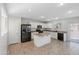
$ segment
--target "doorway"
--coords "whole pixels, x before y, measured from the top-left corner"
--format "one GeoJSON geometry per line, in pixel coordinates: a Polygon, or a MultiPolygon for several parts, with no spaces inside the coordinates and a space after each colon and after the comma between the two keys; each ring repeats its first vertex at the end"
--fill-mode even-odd
{"type": "Polygon", "coordinates": [[[70,26],[70,41],[79,42],[79,23],[71,23],[70,26]]]}

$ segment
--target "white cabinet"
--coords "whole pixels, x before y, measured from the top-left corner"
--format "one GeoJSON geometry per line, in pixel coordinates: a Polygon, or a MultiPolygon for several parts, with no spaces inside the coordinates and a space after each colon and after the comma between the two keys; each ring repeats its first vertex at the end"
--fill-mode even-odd
{"type": "Polygon", "coordinates": [[[55,32],[49,32],[51,33],[51,37],[55,39],[57,39],[57,33],[55,32]]]}
{"type": "Polygon", "coordinates": [[[67,41],[67,33],[64,33],[64,41],[67,41]]]}
{"type": "Polygon", "coordinates": [[[35,46],[40,47],[45,45],[51,42],[51,35],[43,35],[45,36],[34,35],[34,42],[35,46]]]}

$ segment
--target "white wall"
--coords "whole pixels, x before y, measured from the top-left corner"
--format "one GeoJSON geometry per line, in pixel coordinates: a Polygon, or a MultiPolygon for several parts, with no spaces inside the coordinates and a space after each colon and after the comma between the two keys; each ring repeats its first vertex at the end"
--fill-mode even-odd
{"type": "Polygon", "coordinates": [[[3,55],[8,53],[8,49],[7,36],[7,32],[4,36],[0,37],[0,55],[3,55]]]}
{"type": "MultiPolygon", "coordinates": [[[[61,23],[61,29],[59,30],[63,31],[67,31],[67,40],[70,40],[70,31],[69,27],[70,29],[70,24],[73,23],[79,23],[79,17],[71,17],[73,18],[68,18],[64,19],[54,20],[48,24],[50,24],[51,24],[51,28],[55,29],[55,25],[58,23],[61,23]]],[[[49,26],[50,26],[50,25],[49,25],[49,26]]]]}
{"type": "Polygon", "coordinates": [[[42,25],[43,28],[47,27],[46,26],[46,24],[41,22],[30,20],[22,18],[21,20],[21,24],[31,24],[32,31],[33,30],[37,30],[34,28],[37,28],[37,25],[42,25]]]}
{"type": "MultiPolygon", "coordinates": [[[[66,31],[67,33],[67,40],[70,40],[70,31],[69,27],[70,29],[70,24],[73,23],[79,23],[79,17],[73,17],[71,18],[67,18],[55,20],[53,20],[50,22],[46,24],[43,24],[45,28],[46,27],[51,28],[54,30],[56,30],[56,24],[59,23],[61,24],[61,28],[57,30],[66,31]]],[[[33,28],[36,28],[37,24],[41,24],[43,23],[33,21],[28,20],[30,21],[24,19],[24,21],[22,18],[22,23],[25,24],[23,23],[27,24],[25,23],[31,23],[33,28]]],[[[57,33],[52,33],[54,32],[51,33],[52,37],[57,39],[57,35],[56,37],[57,33]]]]}
{"type": "Polygon", "coordinates": [[[8,43],[10,44],[19,43],[21,42],[21,24],[26,24],[30,23],[32,28],[37,28],[37,25],[40,25],[38,24],[43,25],[44,28],[45,24],[43,23],[32,21],[24,19],[22,19],[19,17],[12,17],[10,16],[8,17],[9,21],[9,39],[8,43]]]}
{"type": "MultiPolygon", "coordinates": [[[[0,34],[1,32],[1,3],[0,5],[0,34]]],[[[0,36],[1,38],[1,33],[0,36]]]]}
{"type": "Polygon", "coordinates": [[[68,29],[68,25],[71,23],[78,23],[79,21],[79,17],[71,17],[73,18],[68,18],[56,20],[54,20],[48,24],[51,24],[51,28],[55,28],[55,26],[57,23],[61,23],[61,29],[65,31],[66,30],[68,29]]]}
{"type": "Polygon", "coordinates": [[[8,42],[7,44],[8,36],[7,37],[8,30],[7,26],[8,24],[7,14],[4,4],[0,4],[0,54],[7,54],[8,42]]]}
{"type": "Polygon", "coordinates": [[[21,41],[21,18],[19,17],[8,17],[9,21],[9,43],[8,41],[9,44],[20,43],[21,41]]]}

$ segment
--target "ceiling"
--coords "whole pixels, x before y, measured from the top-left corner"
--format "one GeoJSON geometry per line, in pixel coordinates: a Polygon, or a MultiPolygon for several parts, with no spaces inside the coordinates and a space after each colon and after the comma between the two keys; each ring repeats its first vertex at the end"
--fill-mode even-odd
{"type": "Polygon", "coordinates": [[[30,19],[38,20],[45,21],[50,21],[59,19],[64,18],[72,17],[79,16],[79,3],[6,3],[6,6],[8,13],[9,16],[13,16],[22,17],[30,19]]]}

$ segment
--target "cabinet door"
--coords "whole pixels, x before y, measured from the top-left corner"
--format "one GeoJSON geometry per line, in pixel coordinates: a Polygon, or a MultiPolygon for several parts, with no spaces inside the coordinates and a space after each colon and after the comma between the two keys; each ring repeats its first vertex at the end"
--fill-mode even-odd
{"type": "Polygon", "coordinates": [[[57,33],[53,32],[51,32],[51,36],[52,38],[57,39],[57,33]]]}
{"type": "Polygon", "coordinates": [[[15,18],[11,17],[13,18],[9,18],[9,44],[19,43],[21,40],[21,19],[19,18],[15,18]]]}

